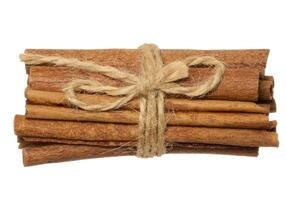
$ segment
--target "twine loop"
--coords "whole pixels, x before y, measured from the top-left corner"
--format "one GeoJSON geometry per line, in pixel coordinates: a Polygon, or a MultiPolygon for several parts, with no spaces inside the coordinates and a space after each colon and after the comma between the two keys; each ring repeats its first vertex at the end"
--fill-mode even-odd
{"type": "Polygon", "coordinates": [[[96,72],[125,83],[128,86],[118,87],[103,84],[95,80],[91,80],[77,79],[67,83],[63,90],[68,101],[73,105],[85,110],[99,112],[118,109],[126,104],[136,97],[140,97],[140,111],[138,127],[138,134],[137,157],[148,157],[159,156],[165,153],[166,149],[165,144],[165,135],[166,124],[164,108],[164,98],[165,94],[175,94],[188,96],[189,98],[203,96],[215,88],[220,82],[225,70],[225,64],[213,57],[207,56],[198,56],[188,57],[183,60],[174,61],[168,64],[164,65],[161,57],[159,48],[155,45],[151,44],[144,44],[138,48],[142,53],[142,70],[139,76],[119,70],[111,66],[104,66],[91,62],[85,61],[81,61],[77,59],[52,56],[45,56],[34,54],[24,54],[20,55],[20,59],[28,65],[52,64],[54,66],[59,66],[70,67],[87,71],[96,72]],[[214,66],[214,74],[204,81],[194,86],[186,87],[180,85],[174,82],[189,77],[189,67],[194,67],[199,65],[214,66]],[[97,93],[121,97],[114,101],[92,105],[79,100],[76,95],[76,91],[82,91],[93,94],[97,93]]]}

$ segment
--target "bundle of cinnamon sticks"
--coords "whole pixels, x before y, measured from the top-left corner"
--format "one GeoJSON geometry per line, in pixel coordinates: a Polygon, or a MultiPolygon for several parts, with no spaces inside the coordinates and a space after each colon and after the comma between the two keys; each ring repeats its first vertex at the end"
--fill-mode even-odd
{"type": "MultiPolygon", "coordinates": [[[[191,56],[201,55],[206,56],[212,56],[226,63],[227,68],[219,85],[211,92],[202,98],[191,99],[187,97],[176,95],[166,95],[165,100],[165,115],[167,119],[167,127],[165,135],[167,153],[203,153],[250,156],[258,156],[258,147],[278,147],[278,139],[276,131],[276,121],[269,121],[269,113],[277,111],[273,96],[274,78],[264,74],[269,50],[161,50],[162,59],[165,64],[191,56]]],[[[25,166],[90,158],[116,156],[135,155],[138,136],[139,99],[135,99],[118,110],[99,112],[86,111],[72,106],[63,92],[63,87],[69,82],[76,79],[91,79],[114,86],[123,86],[121,82],[97,73],[65,67],[54,67],[48,63],[41,65],[26,65],[28,80],[28,85],[25,92],[26,102],[26,115],[15,115],[14,126],[18,141],[23,153],[23,161],[25,166]]],[[[91,61],[101,65],[109,65],[134,74],[140,73],[140,52],[135,49],[78,50],[51,50],[27,49],[25,53],[49,56],[58,56],[66,58],[74,58],[84,61],[91,61]]],[[[203,66],[189,69],[189,78],[179,81],[182,86],[195,85],[207,79],[213,72],[211,68],[203,66]]],[[[79,92],[77,96],[79,100],[92,104],[98,104],[115,100],[119,98],[106,95],[81,93],[79,92]]]]}

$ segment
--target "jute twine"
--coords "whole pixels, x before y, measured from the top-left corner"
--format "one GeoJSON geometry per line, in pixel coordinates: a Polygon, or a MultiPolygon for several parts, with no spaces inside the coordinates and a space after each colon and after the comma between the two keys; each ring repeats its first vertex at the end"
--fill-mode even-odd
{"type": "Polygon", "coordinates": [[[140,108],[138,136],[137,157],[147,157],[160,156],[166,152],[165,137],[166,122],[164,108],[164,98],[165,94],[173,94],[184,95],[192,98],[202,96],[214,89],[220,82],[225,70],[225,64],[213,57],[207,56],[200,56],[188,57],[183,60],[175,61],[166,65],[163,64],[159,49],[156,45],[150,44],[144,44],[138,48],[142,53],[142,72],[137,76],[133,74],[119,70],[111,66],[105,66],[99,65],[93,62],[81,61],[77,59],[51,56],[45,56],[34,54],[24,54],[20,55],[20,59],[28,65],[33,65],[50,64],[53,66],[60,66],[69,67],[102,74],[108,77],[124,82],[128,86],[120,87],[115,87],[103,84],[95,80],[87,80],[79,79],[69,82],[63,89],[66,97],[70,103],[84,110],[99,112],[118,109],[137,97],[140,99],[140,108]],[[193,67],[201,65],[214,67],[214,74],[201,83],[191,87],[184,87],[174,82],[189,77],[189,72],[188,67],[193,67]],[[100,104],[91,105],[79,100],[76,95],[76,91],[82,91],[90,93],[95,93],[106,94],[112,96],[119,96],[121,97],[113,102],[108,102],[100,104]]]}

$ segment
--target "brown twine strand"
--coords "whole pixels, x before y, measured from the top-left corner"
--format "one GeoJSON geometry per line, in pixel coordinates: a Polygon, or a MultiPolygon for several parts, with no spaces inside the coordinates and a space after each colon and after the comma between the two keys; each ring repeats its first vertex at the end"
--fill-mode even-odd
{"type": "Polygon", "coordinates": [[[100,112],[105,111],[119,109],[136,97],[140,98],[139,132],[138,136],[137,157],[147,157],[160,156],[166,152],[165,137],[166,122],[164,108],[164,98],[165,94],[175,94],[184,95],[190,97],[197,97],[205,95],[217,86],[220,82],[225,70],[225,64],[213,57],[207,56],[198,56],[188,57],[183,60],[177,61],[164,65],[161,57],[159,48],[155,45],[151,44],[145,44],[138,48],[142,53],[142,73],[138,76],[127,72],[121,71],[111,66],[105,66],[99,65],[93,62],[81,61],[77,59],[52,56],[45,56],[34,54],[21,54],[19,59],[29,65],[51,64],[54,66],[61,66],[74,68],[99,73],[111,78],[121,81],[129,85],[121,87],[115,87],[102,84],[95,80],[87,80],[79,79],[69,82],[63,89],[66,97],[70,103],[84,110],[100,112]],[[206,80],[195,86],[188,87],[184,87],[174,82],[189,77],[188,67],[194,67],[200,65],[213,66],[215,73],[206,80]],[[91,105],[79,100],[76,96],[76,91],[84,91],[90,93],[97,93],[106,94],[112,96],[123,96],[116,101],[99,104],[91,105]]]}

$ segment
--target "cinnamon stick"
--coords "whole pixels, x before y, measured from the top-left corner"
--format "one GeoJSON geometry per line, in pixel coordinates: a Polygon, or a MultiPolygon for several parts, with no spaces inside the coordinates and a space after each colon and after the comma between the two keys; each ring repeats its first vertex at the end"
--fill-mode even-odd
{"type": "Polygon", "coordinates": [[[270,101],[270,112],[276,112],[277,106],[276,105],[276,101],[273,99],[274,100],[270,101]]]}
{"type": "MultiPolygon", "coordinates": [[[[27,148],[29,146],[40,146],[53,144],[57,144],[82,145],[88,146],[109,147],[118,148],[129,147],[136,147],[138,142],[134,141],[125,142],[121,141],[91,141],[79,140],[59,139],[50,138],[30,137],[21,137],[20,145],[21,144],[25,144],[27,148]]],[[[216,147],[221,146],[230,146],[228,145],[206,144],[190,143],[180,143],[176,142],[170,143],[171,142],[165,144],[168,148],[173,147],[185,147],[197,145],[202,146],[216,147]]],[[[237,146],[231,146],[234,147],[239,147],[237,146]]]]}
{"type": "MultiPolygon", "coordinates": [[[[217,88],[205,96],[204,99],[223,100],[248,101],[252,101],[257,102],[259,98],[259,71],[255,68],[227,68],[222,79],[222,80],[217,88]]],[[[63,67],[35,66],[30,69],[28,84],[31,89],[38,90],[58,92],[61,92],[64,86],[69,82],[76,79],[87,79],[96,80],[104,84],[119,87],[125,85],[119,81],[118,81],[97,73],[63,67]]],[[[212,68],[189,68],[189,78],[177,82],[184,86],[191,86],[199,83],[205,80],[212,75],[212,68]]],[[[140,67],[132,69],[131,73],[139,73],[140,67]]],[[[266,85],[262,91],[269,89],[266,85]]],[[[267,97],[267,94],[262,96],[267,97]]]]}
{"type": "MultiPolygon", "coordinates": [[[[82,159],[97,158],[115,156],[120,156],[135,155],[136,150],[131,148],[116,148],[91,146],[77,145],[61,145],[55,144],[53,145],[48,145],[33,147],[27,147],[23,149],[23,162],[24,166],[29,166],[42,164],[77,160],[82,159]]],[[[223,146],[217,145],[218,146],[211,145],[191,144],[184,147],[173,147],[167,149],[167,153],[199,153],[222,154],[230,155],[251,156],[258,156],[258,148],[244,147],[223,146]]]]}
{"type": "MultiPolygon", "coordinates": [[[[134,141],[97,141],[81,140],[56,138],[40,137],[29,137],[23,136],[25,137],[21,137],[22,141],[18,143],[22,144],[26,144],[26,146],[35,145],[40,146],[38,145],[49,144],[62,144],[81,145],[95,146],[110,147],[136,147],[138,142],[134,141]]],[[[187,142],[167,142],[166,145],[169,146],[178,146],[178,144],[190,144],[187,142]]]]}
{"type": "MultiPolygon", "coordinates": [[[[257,104],[253,102],[230,101],[216,100],[194,100],[179,98],[165,98],[165,106],[166,110],[183,111],[221,112],[238,112],[255,113],[259,113],[268,114],[270,111],[270,104],[257,104]]],[[[33,104],[42,105],[52,105],[68,107],[72,107],[66,98],[64,92],[54,92],[35,90],[27,88],[25,92],[25,95],[29,103],[33,104]]],[[[114,101],[119,98],[105,95],[96,95],[82,94],[78,94],[78,99],[85,102],[89,104],[101,104],[101,103],[114,101]]],[[[121,109],[134,109],[139,110],[139,100],[135,99],[121,109]]]]}
{"type": "MultiPolygon", "coordinates": [[[[249,67],[258,69],[262,75],[266,66],[267,58],[269,53],[268,49],[239,50],[175,50],[171,50],[161,49],[161,55],[162,59],[165,64],[191,56],[212,56],[226,63],[229,68],[240,68],[249,67]]],[[[136,49],[106,49],[84,50],[66,50],[44,49],[27,49],[24,53],[30,53],[49,56],[59,56],[69,58],[76,58],[82,61],[91,61],[101,65],[109,65],[123,69],[138,69],[141,63],[141,52],[136,49]]]]}
{"type": "MultiPolygon", "coordinates": [[[[63,121],[43,120],[27,119],[23,116],[17,115],[14,122],[14,127],[16,135],[20,137],[37,137],[61,139],[81,140],[92,141],[136,141],[137,139],[138,127],[134,125],[119,124],[101,123],[83,122],[63,121]]],[[[166,133],[166,142],[182,142],[197,143],[218,144],[240,146],[256,147],[263,146],[278,146],[278,137],[275,132],[263,130],[241,129],[213,128],[185,127],[183,126],[168,126],[166,133]]]]}
{"type": "MultiPolygon", "coordinates": [[[[84,145],[99,146],[108,147],[129,146],[133,146],[133,147],[137,146],[137,142],[135,141],[91,141],[85,140],[65,139],[52,138],[42,137],[27,137],[23,136],[25,137],[21,137],[21,141],[18,143],[40,144],[49,144],[53,143],[58,144],[67,144],[80,145],[84,145]]],[[[168,144],[172,145],[175,143],[170,143],[168,144]]]]}
{"type": "MultiPolygon", "coordinates": [[[[167,125],[172,125],[196,126],[211,127],[219,127],[238,128],[261,129],[269,129],[270,123],[267,115],[263,114],[241,113],[205,112],[166,112],[167,125]]],[[[46,119],[57,120],[80,121],[87,121],[100,122],[132,124],[138,124],[139,112],[126,110],[115,111],[101,112],[91,112],[78,109],[69,108],[53,106],[33,105],[26,105],[26,117],[33,119],[46,119]]]]}
{"type": "Polygon", "coordinates": [[[260,79],[259,88],[259,100],[262,101],[269,101],[273,100],[273,92],[274,84],[274,80],[272,76],[267,76],[269,77],[264,77],[261,81],[260,79]]]}

